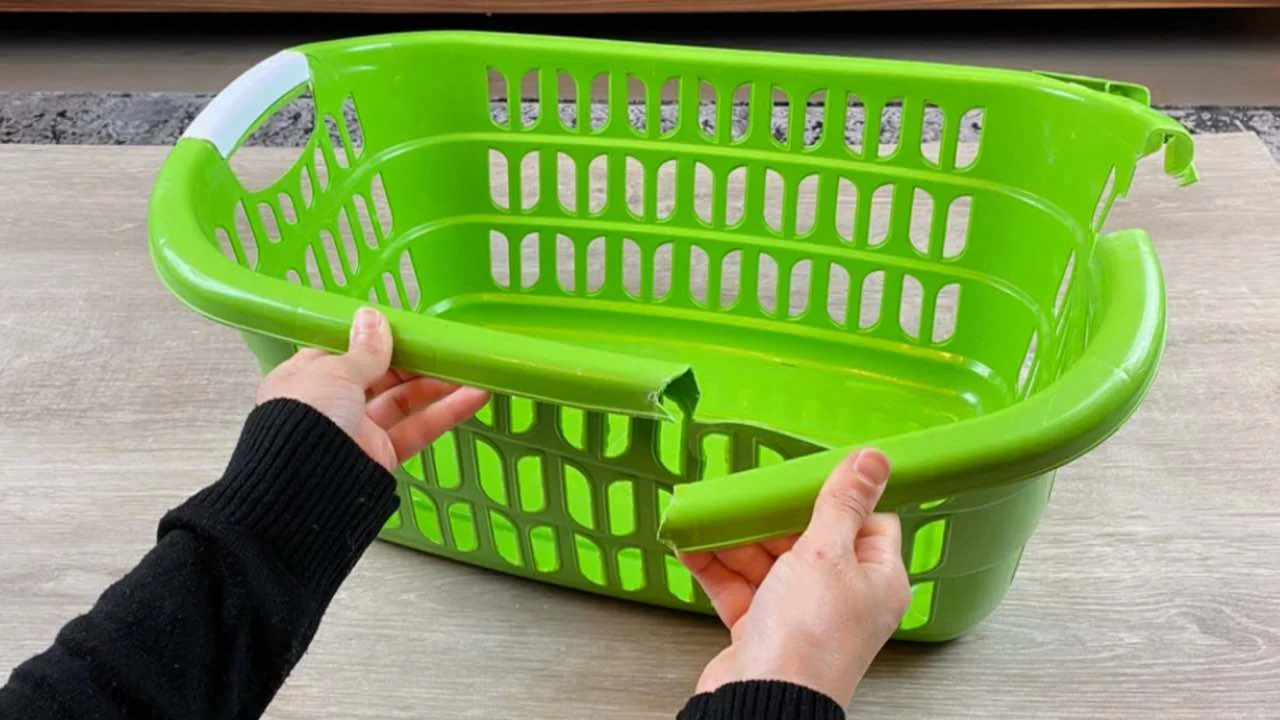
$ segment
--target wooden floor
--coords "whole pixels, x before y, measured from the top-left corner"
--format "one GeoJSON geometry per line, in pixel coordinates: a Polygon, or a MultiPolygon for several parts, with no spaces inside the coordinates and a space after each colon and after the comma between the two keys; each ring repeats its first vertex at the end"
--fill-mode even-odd
{"type": "MultiPolygon", "coordinates": [[[[1179,191],[1149,161],[1111,224],[1147,226],[1156,238],[1167,273],[1171,326],[1166,363],[1147,403],[1115,440],[1065,471],[1006,602],[974,634],[944,647],[892,646],[883,653],[856,697],[854,717],[1268,718],[1280,707],[1280,519],[1275,443],[1280,427],[1280,172],[1253,135],[1223,135],[1198,139],[1202,184],[1179,191]]],[[[45,647],[61,624],[83,609],[150,546],[158,516],[219,474],[257,381],[253,363],[232,332],[202,320],[168,296],[152,273],[146,250],[145,203],[163,148],[0,146],[0,583],[0,669],[45,647]]],[[[711,621],[555,589],[376,544],[341,591],[308,654],[269,713],[272,718],[670,718],[726,635],[711,621]]],[[[273,150],[249,151],[240,159],[269,164],[273,150]]]]}

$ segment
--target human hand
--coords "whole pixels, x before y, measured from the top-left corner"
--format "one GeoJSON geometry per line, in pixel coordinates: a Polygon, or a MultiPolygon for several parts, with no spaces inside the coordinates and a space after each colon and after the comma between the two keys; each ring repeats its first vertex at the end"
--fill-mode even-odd
{"type": "Polygon", "coordinates": [[[354,318],[347,354],[333,355],[317,349],[303,349],[269,373],[258,388],[257,405],[279,397],[301,401],[325,415],[355,440],[371,458],[391,471],[450,429],[469,418],[488,401],[489,393],[391,369],[392,337],[386,318],[373,308],[362,308],[354,318]]]}
{"type": "Polygon", "coordinates": [[[910,588],[901,555],[901,528],[896,514],[873,513],[890,473],[889,461],[879,451],[863,450],[845,459],[828,478],[817,500],[808,528],[800,535],[720,551],[685,554],[680,558],[701,584],[730,633],[731,644],[710,661],[699,680],[696,692],[711,692],[727,683],[746,680],[783,680],[819,691],[846,707],[871,662],[898,626],[910,602],[910,588]]]}

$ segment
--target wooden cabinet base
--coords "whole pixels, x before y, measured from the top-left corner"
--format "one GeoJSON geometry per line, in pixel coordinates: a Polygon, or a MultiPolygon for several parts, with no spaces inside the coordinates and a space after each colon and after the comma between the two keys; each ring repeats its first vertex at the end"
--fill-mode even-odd
{"type": "Polygon", "coordinates": [[[232,12],[451,13],[508,13],[741,12],[855,10],[1098,9],[1115,8],[1147,9],[1174,8],[1280,7],[1280,0],[359,0],[0,0],[0,11],[129,12],[232,12]]]}

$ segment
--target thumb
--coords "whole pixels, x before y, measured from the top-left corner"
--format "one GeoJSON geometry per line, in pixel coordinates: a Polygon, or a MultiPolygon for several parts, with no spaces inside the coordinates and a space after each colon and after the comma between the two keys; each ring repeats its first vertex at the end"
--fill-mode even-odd
{"type": "Polygon", "coordinates": [[[349,379],[365,388],[382,376],[389,369],[392,351],[392,339],[388,322],[383,314],[373,308],[365,307],[356,313],[351,330],[348,351],[339,360],[349,379]]]}
{"type": "Polygon", "coordinates": [[[796,544],[812,545],[852,555],[856,537],[873,512],[882,494],[890,473],[889,460],[877,450],[862,450],[848,457],[834,470],[822,489],[816,502],[809,526],[796,544]]]}

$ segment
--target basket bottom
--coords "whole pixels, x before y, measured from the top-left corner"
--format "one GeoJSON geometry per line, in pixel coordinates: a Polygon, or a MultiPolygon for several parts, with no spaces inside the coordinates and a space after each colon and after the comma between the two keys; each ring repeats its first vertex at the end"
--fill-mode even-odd
{"type": "Polygon", "coordinates": [[[440,306],[434,314],[453,321],[633,355],[690,364],[696,372],[702,393],[696,419],[706,422],[742,422],[761,426],[821,445],[856,443],[971,418],[1005,404],[999,388],[951,355],[876,341],[843,332],[829,332],[767,320],[599,301],[588,304],[554,298],[492,294],[460,297],[440,306]]]}

